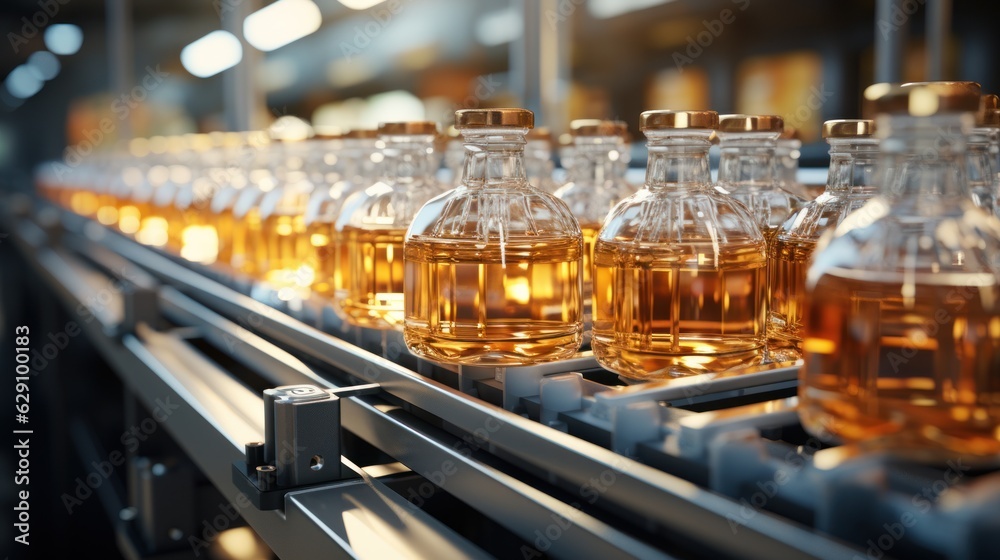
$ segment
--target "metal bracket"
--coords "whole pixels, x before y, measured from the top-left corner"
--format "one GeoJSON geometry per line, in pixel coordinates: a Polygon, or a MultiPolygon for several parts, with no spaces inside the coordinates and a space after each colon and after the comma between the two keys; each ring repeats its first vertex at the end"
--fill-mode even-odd
{"type": "Polygon", "coordinates": [[[379,393],[380,385],[370,384],[334,389],[325,389],[303,383],[264,390],[265,426],[265,442],[247,442],[245,461],[234,461],[232,471],[233,481],[259,510],[282,509],[286,492],[322,485],[358,476],[342,461],[341,398],[379,393]]]}

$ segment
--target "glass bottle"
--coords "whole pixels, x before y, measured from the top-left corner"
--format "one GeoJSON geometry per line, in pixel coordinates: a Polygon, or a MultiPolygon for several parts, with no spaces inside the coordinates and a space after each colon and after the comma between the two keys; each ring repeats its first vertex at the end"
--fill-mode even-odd
{"type": "Polygon", "coordinates": [[[770,240],[791,212],[794,204],[793,195],[781,189],[774,175],[774,157],[777,138],[785,128],[781,116],[768,115],[720,115],[719,120],[718,136],[720,143],[720,158],[717,186],[750,209],[766,239],[770,240]]]}
{"type": "Polygon", "coordinates": [[[274,187],[275,182],[270,170],[270,138],[264,130],[229,134],[225,141],[223,170],[217,177],[219,187],[213,196],[209,207],[219,239],[219,253],[217,261],[245,274],[254,274],[256,263],[249,255],[253,252],[248,249],[248,231],[254,227],[259,227],[260,221],[256,210],[264,191],[274,187]]]}
{"type": "Polygon", "coordinates": [[[169,182],[170,174],[168,164],[172,155],[167,152],[167,143],[165,137],[150,137],[149,148],[152,161],[140,184],[134,191],[132,201],[140,216],[140,226],[135,235],[136,241],[145,245],[162,249],[166,247],[168,236],[168,225],[166,217],[154,202],[157,194],[169,182]]]}
{"type": "Polygon", "coordinates": [[[531,185],[548,193],[553,193],[560,187],[553,178],[554,166],[552,159],[551,133],[548,128],[540,127],[528,132],[526,139],[527,143],[524,149],[524,164],[528,180],[531,185]]]}
{"type": "Polygon", "coordinates": [[[600,365],[631,379],[665,378],[724,370],[761,361],[764,338],[766,294],[766,244],[759,227],[746,207],[711,185],[708,155],[711,131],[718,125],[718,114],[712,111],[647,111],[640,116],[640,127],[647,136],[648,160],[645,185],[614,208],[602,228],[595,245],[593,350],[600,365]]]}
{"type": "Polygon", "coordinates": [[[459,185],[462,179],[462,169],[464,162],[464,144],[459,130],[453,125],[448,127],[447,136],[448,138],[444,155],[444,163],[450,174],[450,183],[452,187],[459,185]]]}
{"type": "Polygon", "coordinates": [[[620,161],[626,159],[624,137],[627,132],[627,124],[621,121],[582,119],[571,121],[570,127],[574,137],[574,151],[572,167],[568,171],[570,180],[555,192],[555,196],[565,202],[580,224],[584,242],[583,267],[583,293],[585,322],[589,328],[592,303],[592,285],[593,250],[597,235],[607,216],[614,206],[636,190],[624,180],[626,168],[620,161]]]}
{"type": "Polygon", "coordinates": [[[770,296],[768,312],[768,356],[774,361],[788,361],[800,358],[804,324],[803,315],[807,302],[805,296],[806,272],[813,252],[820,237],[826,230],[834,228],[875,194],[875,172],[878,155],[878,140],[874,138],[874,122],[870,120],[832,120],[824,122],[822,133],[830,146],[830,164],[826,191],[790,217],[781,227],[770,247],[770,296]]]}
{"type": "Polygon", "coordinates": [[[997,214],[1000,210],[998,206],[997,173],[995,166],[996,155],[990,151],[995,142],[998,131],[996,126],[991,126],[991,118],[995,112],[998,102],[998,96],[991,94],[981,96],[980,107],[976,115],[976,122],[966,139],[968,170],[968,185],[975,204],[983,208],[990,213],[997,214]]]}
{"type": "Polygon", "coordinates": [[[188,163],[191,175],[189,182],[179,186],[173,204],[181,223],[181,228],[178,251],[181,257],[193,262],[204,264],[213,264],[218,258],[219,238],[209,211],[210,202],[219,185],[213,180],[213,175],[221,163],[221,151],[214,146],[212,138],[205,134],[197,134],[188,138],[189,147],[193,152],[188,163]]]}
{"type": "MultiPolygon", "coordinates": [[[[343,172],[344,184],[340,186],[342,193],[330,192],[338,198],[335,204],[325,206],[325,210],[317,209],[316,229],[324,230],[315,232],[321,235],[329,231],[329,241],[332,252],[332,260],[326,262],[330,287],[324,289],[324,296],[328,290],[336,300],[339,293],[342,298],[347,288],[341,263],[347,263],[347,246],[343,243],[335,225],[338,218],[348,197],[355,192],[375,183],[380,172],[380,165],[384,156],[379,146],[377,129],[353,129],[344,134],[342,148],[343,172]]],[[[339,312],[340,306],[335,304],[334,310],[339,312]]]]}
{"type": "Polygon", "coordinates": [[[792,195],[793,212],[798,210],[805,201],[812,199],[805,187],[798,179],[799,161],[801,154],[802,141],[796,128],[786,125],[775,143],[774,163],[775,167],[774,177],[778,187],[792,195]]]}
{"type": "Polygon", "coordinates": [[[979,102],[979,85],[968,82],[933,82],[901,85],[877,84],[866,89],[865,97],[874,101],[880,148],[878,195],[820,240],[807,276],[806,332],[803,347],[805,364],[800,373],[799,410],[805,428],[816,435],[832,434],[849,443],[878,439],[877,446],[935,461],[958,453],[965,457],[1000,455],[1000,272],[1000,221],[973,205],[966,180],[965,140],[979,102]]]}
{"type": "Polygon", "coordinates": [[[438,362],[502,367],[533,364],[570,357],[578,350],[583,336],[582,283],[582,237],[579,226],[564,202],[530,184],[525,173],[525,135],[533,125],[533,114],[522,108],[458,110],[455,120],[465,139],[465,164],[461,185],[429,201],[415,217],[405,239],[405,319],[404,340],[414,354],[438,362]]]}
{"type": "Polygon", "coordinates": [[[344,288],[334,295],[347,321],[358,326],[377,328],[402,328],[403,319],[404,279],[403,247],[405,234],[413,218],[424,203],[442,192],[436,177],[438,163],[434,148],[437,132],[437,123],[425,121],[384,123],[379,126],[379,144],[381,148],[380,177],[374,184],[348,197],[336,222],[335,229],[344,258],[338,258],[336,265],[342,275],[344,288]]]}

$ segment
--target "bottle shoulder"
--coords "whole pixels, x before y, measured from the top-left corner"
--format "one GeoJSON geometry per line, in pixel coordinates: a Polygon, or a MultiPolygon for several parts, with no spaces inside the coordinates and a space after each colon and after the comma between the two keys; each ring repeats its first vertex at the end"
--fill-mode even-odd
{"type": "Polygon", "coordinates": [[[482,241],[522,236],[533,237],[559,235],[580,235],[580,229],[576,219],[566,204],[551,194],[526,185],[475,187],[461,185],[428,201],[414,219],[410,227],[411,234],[439,238],[468,238],[482,241]]]}
{"type": "Polygon", "coordinates": [[[633,243],[706,243],[714,245],[763,243],[763,236],[753,217],[743,204],[707,185],[696,188],[674,189],[655,191],[645,188],[621,201],[612,211],[606,220],[599,236],[603,241],[625,241],[633,243]]]}
{"type": "Polygon", "coordinates": [[[917,216],[901,212],[884,198],[876,197],[843,220],[840,225],[823,236],[818,245],[811,276],[823,274],[833,269],[863,271],[858,274],[889,274],[898,280],[907,274],[923,274],[926,282],[946,281],[946,274],[983,274],[996,276],[995,283],[1000,283],[1000,220],[969,204],[962,204],[965,211],[934,216],[917,216]]]}
{"type": "Polygon", "coordinates": [[[340,230],[346,227],[385,229],[406,228],[425,203],[441,193],[440,182],[429,180],[423,180],[408,182],[381,180],[365,188],[357,190],[346,197],[336,222],[336,229],[340,230]]]}

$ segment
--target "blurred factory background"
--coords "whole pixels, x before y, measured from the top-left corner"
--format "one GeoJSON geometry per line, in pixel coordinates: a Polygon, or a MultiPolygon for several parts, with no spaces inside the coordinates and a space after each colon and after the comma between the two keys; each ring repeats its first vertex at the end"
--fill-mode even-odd
{"type": "Polygon", "coordinates": [[[380,120],[424,118],[447,122],[456,108],[520,105],[537,111],[537,122],[560,134],[574,117],[617,117],[628,122],[638,137],[637,114],[653,107],[781,114],[802,133],[804,166],[824,166],[827,151],[818,136],[823,119],[860,116],[860,91],[873,80],[976,79],[989,91],[1000,89],[1000,38],[994,30],[1000,3],[939,0],[849,0],[834,2],[802,2],[794,0],[302,0],[6,0],[0,8],[0,27],[6,44],[0,47],[0,169],[24,175],[41,160],[87,155],[129,137],[262,128],[280,116],[291,115],[311,121],[318,129],[374,126],[380,120]]]}

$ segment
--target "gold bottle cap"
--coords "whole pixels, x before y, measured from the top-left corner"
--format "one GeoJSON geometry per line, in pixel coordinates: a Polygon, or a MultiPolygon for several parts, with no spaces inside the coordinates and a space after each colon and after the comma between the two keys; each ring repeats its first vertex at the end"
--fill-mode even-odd
{"type": "Polygon", "coordinates": [[[456,111],[455,125],[458,129],[481,128],[500,128],[504,127],[519,128],[534,128],[534,115],[530,110],[515,108],[497,108],[495,109],[469,109],[456,111]]]}
{"type": "Polygon", "coordinates": [[[719,123],[718,130],[721,132],[775,132],[782,133],[784,130],[784,122],[782,116],[772,115],[755,115],[733,114],[719,115],[719,123]]]}
{"type": "Polygon", "coordinates": [[[988,128],[1000,128],[1000,109],[986,109],[982,114],[978,115],[977,126],[988,128]]]}
{"type": "Polygon", "coordinates": [[[980,109],[983,110],[996,109],[1000,108],[1000,96],[993,94],[983,94],[980,99],[980,109]]]}
{"type": "Polygon", "coordinates": [[[871,103],[875,113],[920,116],[926,116],[959,112],[976,112],[979,107],[980,97],[980,85],[975,82],[913,82],[902,84],[879,83],[872,85],[865,89],[864,96],[866,102],[871,103]]]}
{"type": "Polygon", "coordinates": [[[786,124],[783,130],[779,137],[779,140],[802,140],[798,129],[794,127],[786,124]]]}
{"type": "Polygon", "coordinates": [[[994,128],[1000,125],[996,125],[996,112],[1000,107],[1000,98],[995,94],[983,94],[980,99],[980,106],[977,112],[976,125],[980,127],[994,128]]]}
{"type": "Polygon", "coordinates": [[[822,138],[863,138],[874,136],[875,124],[873,120],[865,119],[836,119],[823,122],[822,138]]]}
{"type": "Polygon", "coordinates": [[[587,137],[598,136],[613,136],[624,137],[628,131],[628,127],[625,122],[616,120],[584,119],[577,119],[570,122],[570,129],[575,136],[583,136],[587,137]]]}
{"type": "Polygon", "coordinates": [[[437,123],[432,121],[407,121],[403,122],[394,122],[380,123],[378,129],[378,134],[383,135],[437,135],[439,128],[437,123]]]}
{"type": "Polygon", "coordinates": [[[378,135],[378,130],[374,129],[351,129],[343,135],[343,138],[348,139],[375,139],[378,135]]]}
{"type": "Polygon", "coordinates": [[[650,130],[671,129],[717,129],[719,122],[718,112],[712,111],[688,111],[654,110],[641,113],[639,126],[642,131],[650,130]]]}

